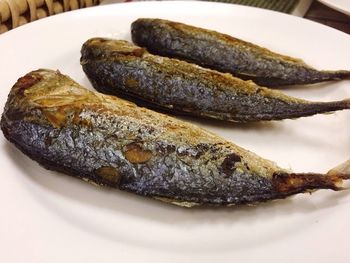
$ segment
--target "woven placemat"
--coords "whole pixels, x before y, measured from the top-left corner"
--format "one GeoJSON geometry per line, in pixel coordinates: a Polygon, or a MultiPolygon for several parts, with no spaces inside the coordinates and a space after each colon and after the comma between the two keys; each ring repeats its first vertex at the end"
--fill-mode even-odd
{"type": "Polygon", "coordinates": [[[100,2],[100,0],[0,0],[0,34],[7,31],[22,25],[33,21],[39,19],[49,16],[68,11],[91,6],[98,5],[100,2]]]}
{"type": "Polygon", "coordinates": [[[296,6],[301,0],[205,0],[207,1],[218,2],[222,2],[250,6],[268,9],[285,13],[291,13],[294,9],[296,6]]]}

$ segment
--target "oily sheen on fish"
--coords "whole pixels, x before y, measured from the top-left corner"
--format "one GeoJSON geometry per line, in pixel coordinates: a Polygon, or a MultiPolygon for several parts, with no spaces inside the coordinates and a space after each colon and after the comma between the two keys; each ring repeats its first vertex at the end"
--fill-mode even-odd
{"type": "Polygon", "coordinates": [[[242,79],[251,80],[259,85],[277,88],[284,85],[308,84],[333,80],[350,79],[350,70],[341,70],[333,71],[325,70],[321,71],[311,67],[299,59],[279,54],[254,44],[214,31],[196,27],[181,23],[161,19],[141,18],[133,22],[131,29],[133,42],[140,46],[147,48],[151,53],[180,59],[195,63],[199,65],[227,73],[230,73],[242,79]]]}
{"type": "Polygon", "coordinates": [[[81,51],[81,63],[84,71],[96,90],[104,93],[127,97],[131,101],[144,103],[149,107],[166,110],[171,112],[208,118],[239,122],[247,122],[267,120],[277,120],[302,117],[350,108],[349,100],[330,102],[312,102],[285,95],[279,91],[261,87],[250,81],[245,81],[235,77],[179,60],[153,55],[145,50],[126,41],[101,38],[94,38],[85,42],[81,51]]]}
{"type": "Polygon", "coordinates": [[[135,105],[124,100],[85,89],[68,77],[56,71],[40,69],[29,73],[18,80],[11,90],[1,120],[1,128],[5,137],[25,154],[48,169],[57,171],[101,185],[107,186],[183,206],[206,205],[223,205],[248,204],[282,198],[309,190],[324,189],[339,190],[342,179],[349,179],[349,163],[324,175],[318,174],[292,173],[236,145],[198,127],[135,105]]]}

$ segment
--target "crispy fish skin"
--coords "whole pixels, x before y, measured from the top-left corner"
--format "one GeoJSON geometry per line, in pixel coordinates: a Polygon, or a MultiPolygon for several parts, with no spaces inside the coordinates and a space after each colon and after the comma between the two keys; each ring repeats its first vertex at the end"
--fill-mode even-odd
{"type": "Polygon", "coordinates": [[[96,90],[104,93],[136,99],[146,102],[147,106],[155,108],[161,108],[172,112],[230,121],[245,122],[268,120],[276,120],[314,115],[314,114],[346,109],[350,107],[349,101],[325,102],[312,102],[288,96],[278,91],[258,86],[250,81],[245,81],[216,71],[203,68],[197,65],[174,59],[152,55],[145,50],[126,41],[101,38],[93,38],[85,42],[81,51],[81,63],[84,71],[96,90]]]}
{"type": "Polygon", "coordinates": [[[242,79],[251,80],[260,85],[270,87],[276,87],[284,85],[308,84],[326,81],[350,78],[350,71],[346,70],[332,71],[319,71],[305,64],[302,60],[278,54],[257,45],[218,32],[166,20],[156,19],[141,18],[132,23],[131,29],[133,42],[140,46],[145,47],[152,53],[159,55],[182,59],[196,64],[223,72],[230,73],[242,79]]]}
{"type": "Polygon", "coordinates": [[[19,79],[10,92],[1,120],[1,128],[5,137],[25,154],[48,169],[57,171],[101,185],[104,185],[183,206],[206,205],[224,205],[247,204],[281,198],[305,191],[324,188],[338,190],[339,183],[348,176],[346,169],[342,168],[340,173],[333,169],[331,175],[311,174],[299,174],[291,173],[260,157],[198,127],[135,105],[125,100],[84,89],[70,78],[55,71],[41,69],[30,73],[19,79]]]}

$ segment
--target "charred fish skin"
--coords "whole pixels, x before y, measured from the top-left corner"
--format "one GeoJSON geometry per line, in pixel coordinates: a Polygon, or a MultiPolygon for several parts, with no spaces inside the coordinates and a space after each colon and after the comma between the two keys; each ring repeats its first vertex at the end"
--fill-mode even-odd
{"type": "Polygon", "coordinates": [[[346,70],[332,71],[319,71],[307,65],[301,60],[275,53],[267,49],[251,43],[217,32],[167,20],[146,18],[140,18],[132,23],[131,30],[133,42],[140,46],[145,47],[152,53],[159,55],[182,59],[196,64],[223,72],[232,74],[242,79],[251,80],[259,85],[269,87],[278,87],[286,85],[311,84],[325,81],[346,79],[350,79],[350,71],[346,70]]]}
{"type": "Polygon", "coordinates": [[[55,71],[41,69],[30,73],[19,79],[10,92],[1,120],[1,128],[5,137],[25,154],[46,168],[57,171],[101,185],[104,185],[183,206],[204,205],[224,205],[247,204],[285,197],[312,189],[328,188],[338,190],[338,185],[345,176],[333,171],[331,176],[315,174],[294,174],[280,168],[273,163],[197,127],[172,118],[135,105],[122,99],[93,92],[83,88],[67,76],[55,71]]]}
{"type": "Polygon", "coordinates": [[[93,38],[88,40],[83,44],[81,52],[81,63],[84,71],[96,90],[104,93],[127,97],[134,100],[147,102],[146,105],[156,109],[161,108],[176,113],[236,122],[247,122],[269,120],[277,120],[301,117],[327,112],[346,109],[350,106],[348,100],[335,102],[311,102],[288,96],[279,91],[261,87],[250,81],[244,81],[230,75],[207,69],[184,61],[153,55],[145,50],[126,41],[101,38],[93,38]]]}

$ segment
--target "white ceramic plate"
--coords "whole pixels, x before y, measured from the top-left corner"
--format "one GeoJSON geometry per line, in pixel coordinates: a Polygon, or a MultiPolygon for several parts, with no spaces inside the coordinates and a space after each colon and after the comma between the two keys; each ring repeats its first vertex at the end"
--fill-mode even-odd
{"type": "Polygon", "coordinates": [[[349,16],[350,16],[350,1],[348,0],[317,0],[320,2],[332,8],[349,16]]]}
{"type": "MultiPolygon", "coordinates": [[[[325,191],[296,196],[287,200],[272,202],[254,207],[245,207],[225,209],[184,209],[119,191],[98,188],[70,177],[45,170],[25,156],[3,138],[1,133],[0,138],[0,240],[0,262],[86,262],[214,262],[316,262],[350,262],[348,251],[350,240],[350,191],[339,192],[325,191]]],[[[19,28],[0,36],[0,106],[4,105],[9,90],[18,78],[31,70],[43,67],[60,70],[85,86],[91,87],[79,64],[81,44],[90,37],[105,36],[130,39],[129,27],[131,22],[139,17],[161,17],[184,22],[221,31],[256,43],[291,56],[301,57],[307,62],[320,69],[350,69],[350,36],[324,26],[298,18],[273,12],[233,5],[197,2],[154,2],[113,5],[76,11],[44,19],[19,28]]],[[[190,120],[231,140],[242,146],[297,172],[324,172],[349,158],[350,154],[350,112],[344,111],[328,115],[269,123],[244,125],[190,120]]],[[[350,80],[285,90],[289,94],[308,99],[326,101],[350,97],[350,80]]]]}

